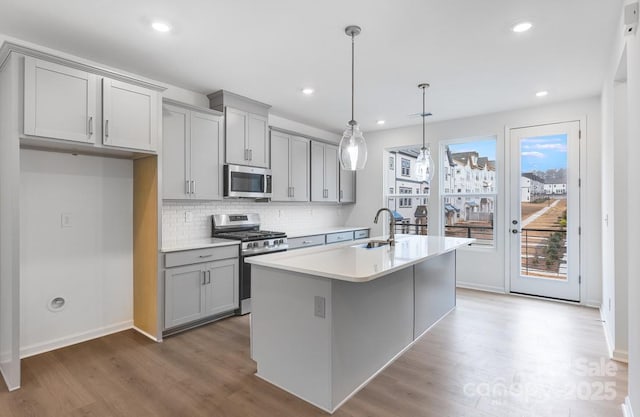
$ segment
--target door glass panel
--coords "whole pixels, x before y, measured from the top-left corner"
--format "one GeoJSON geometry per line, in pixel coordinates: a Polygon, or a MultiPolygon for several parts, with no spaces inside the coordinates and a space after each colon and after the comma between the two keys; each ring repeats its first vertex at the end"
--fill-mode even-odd
{"type": "Polygon", "coordinates": [[[567,194],[568,190],[567,183],[567,134],[554,135],[525,138],[520,139],[520,215],[521,220],[520,261],[521,275],[534,278],[551,278],[561,280],[567,280],[567,194]]]}

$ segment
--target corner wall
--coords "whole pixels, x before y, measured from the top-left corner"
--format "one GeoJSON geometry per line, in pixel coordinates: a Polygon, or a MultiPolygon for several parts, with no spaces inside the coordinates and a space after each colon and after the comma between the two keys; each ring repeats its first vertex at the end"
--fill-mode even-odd
{"type": "MultiPolygon", "coordinates": [[[[517,110],[427,124],[427,137],[432,150],[438,149],[438,140],[493,136],[497,137],[498,181],[498,202],[496,210],[497,245],[495,249],[469,248],[458,251],[458,270],[459,284],[474,288],[500,292],[506,292],[505,273],[505,258],[509,252],[506,243],[506,232],[508,228],[508,206],[505,200],[506,148],[505,129],[510,128],[568,121],[586,118],[586,126],[581,126],[587,151],[581,158],[583,188],[582,226],[583,264],[582,274],[584,290],[581,299],[587,305],[600,306],[602,293],[601,273],[600,184],[600,97],[584,99],[517,110]],[[482,272],[478,272],[478,265],[483,265],[482,272]]],[[[358,198],[355,206],[347,209],[347,224],[358,223],[372,228],[372,235],[379,235],[382,231],[381,225],[372,224],[376,209],[384,205],[383,192],[383,175],[384,169],[383,154],[384,148],[417,145],[421,140],[421,125],[373,132],[365,134],[368,148],[368,162],[364,170],[358,173],[357,180],[358,198]]],[[[440,231],[442,223],[437,196],[439,185],[436,180],[432,187],[432,197],[429,203],[429,230],[440,231]]],[[[434,158],[437,173],[439,160],[434,158]]]]}

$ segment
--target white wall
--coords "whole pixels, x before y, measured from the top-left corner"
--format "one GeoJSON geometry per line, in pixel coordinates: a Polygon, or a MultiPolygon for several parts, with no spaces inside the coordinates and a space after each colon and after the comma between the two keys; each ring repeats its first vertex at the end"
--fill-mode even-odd
{"type": "Polygon", "coordinates": [[[133,161],[30,150],[20,150],[21,190],[20,200],[21,218],[20,224],[21,292],[21,355],[27,356],[131,327],[133,315],[133,224],[133,161]],[[59,311],[53,312],[48,309],[48,302],[55,297],[64,297],[67,305],[59,311]],[[70,227],[62,227],[61,217],[64,212],[71,218],[70,227]]]}
{"type": "MultiPolygon", "coordinates": [[[[640,281],[637,276],[640,266],[640,257],[637,250],[640,233],[640,216],[636,215],[640,202],[640,193],[633,178],[625,184],[616,181],[614,169],[603,170],[604,193],[614,199],[613,212],[616,216],[614,222],[622,222],[626,230],[615,227],[613,234],[607,237],[618,245],[625,245],[628,249],[628,255],[625,260],[616,257],[615,251],[604,252],[603,264],[609,266],[613,263],[615,268],[620,263],[624,263],[629,274],[626,304],[628,311],[625,315],[623,296],[618,287],[617,272],[615,278],[605,277],[604,290],[607,295],[616,298],[614,334],[625,326],[628,332],[628,381],[627,416],[640,415],[640,302],[640,281]],[[617,218],[617,204],[626,206],[626,219],[617,218]]],[[[640,34],[624,36],[623,11],[621,10],[620,21],[616,38],[611,48],[612,53],[608,73],[604,82],[602,95],[603,137],[603,158],[611,159],[610,152],[614,154],[614,161],[619,160],[616,151],[626,150],[626,163],[630,173],[638,165],[637,157],[640,153],[640,90],[640,34]],[[620,63],[626,52],[626,104],[619,102],[620,94],[616,94],[615,81],[625,69],[619,70],[620,63]],[[626,119],[626,146],[620,149],[616,132],[620,132],[619,122],[626,119]],[[626,109],[626,115],[615,114],[626,109]]],[[[605,209],[611,218],[612,206],[608,205],[605,209]]],[[[606,311],[608,307],[606,297],[601,310],[606,311]]],[[[605,327],[611,334],[611,325],[605,327]]]]}
{"type": "MultiPolygon", "coordinates": [[[[600,305],[602,292],[600,242],[600,101],[598,97],[547,105],[525,109],[428,124],[427,135],[432,149],[438,149],[438,141],[448,139],[496,136],[498,149],[497,160],[499,201],[496,210],[496,224],[498,240],[496,249],[471,248],[458,251],[458,275],[460,284],[485,290],[505,291],[505,258],[507,254],[505,239],[509,220],[505,215],[508,208],[505,196],[505,138],[505,126],[510,128],[586,118],[586,127],[582,127],[587,154],[582,155],[584,206],[582,216],[583,238],[583,286],[582,301],[590,305],[600,305]]],[[[368,221],[374,235],[381,233],[381,225],[374,225],[373,220],[376,210],[384,204],[382,193],[382,175],[384,171],[383,150],[390,147],[417,145],[421,140],[421,125],[375,132],[366,134],[369,158],[365,169],[359,173],[357,181],[358,201],[354,208],[348,208],[347,223],[368,221]]],[[[429,231],[441,230],[442,217],[438,211],[438,182],[434,180],[430,202],[429,231]]],[[[436,166],[440,163],[439,158],[433,158],[436,166]]]]}

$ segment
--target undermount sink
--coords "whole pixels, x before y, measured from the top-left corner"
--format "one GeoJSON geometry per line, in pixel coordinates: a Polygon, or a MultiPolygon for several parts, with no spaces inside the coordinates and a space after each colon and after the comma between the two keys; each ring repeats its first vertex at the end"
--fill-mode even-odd
{"type": "Polygon", "coordinates": [[[368,249],[376,248],[384,246],[389,245],[389,241],[376,240],[372,240],[364,244],[356,245],[353,247],[358,247],[368,249]]]}

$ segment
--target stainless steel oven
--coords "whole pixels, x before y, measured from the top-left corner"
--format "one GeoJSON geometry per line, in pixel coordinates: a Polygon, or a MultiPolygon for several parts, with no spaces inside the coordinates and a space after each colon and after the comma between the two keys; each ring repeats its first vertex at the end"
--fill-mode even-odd
{"type": "Polygon", "coordinates": [[[261,168],[227,164],[224,167],[224,197],[249,198],[270,198],[272,195],[272,174],[270,169],[261,168]]]}

